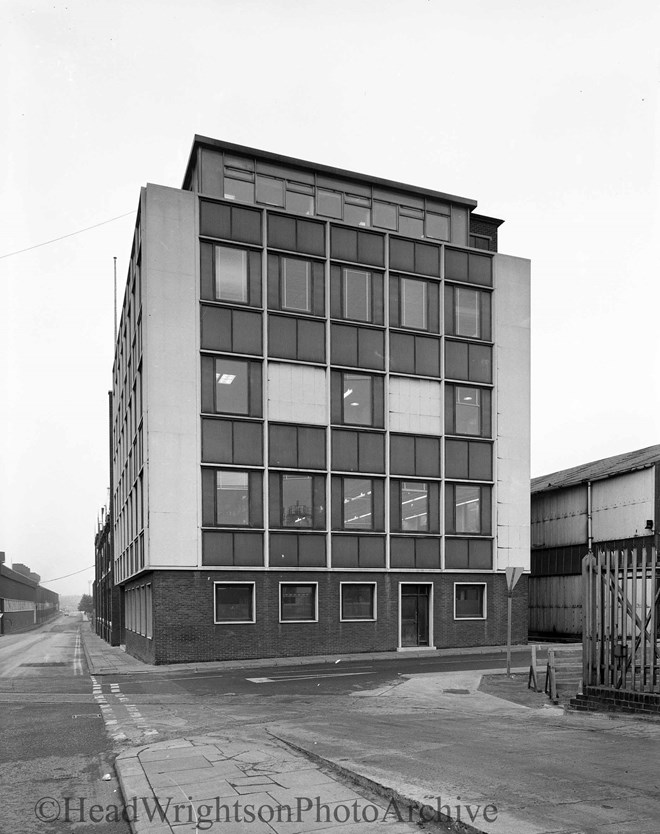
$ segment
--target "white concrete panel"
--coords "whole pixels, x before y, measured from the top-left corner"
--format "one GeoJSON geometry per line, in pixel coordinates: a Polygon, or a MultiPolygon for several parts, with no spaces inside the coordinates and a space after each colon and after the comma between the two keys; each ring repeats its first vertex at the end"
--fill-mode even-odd
{"type": "Polygon", "coordinates": [[[283,363],[269,363],[268,368],[267,398],[269,419],[287,422],[323,425],[328,423],[328,412],[326,378],[326,373],[323,369],[283,363]]]}
{"type": "Polygon", "coordinates": [[[526,259],[497,254],[493,260],[494,295],[493,316],[494,339],[496,343],[494,377],[495,385],[496,479],[497,569],[502,570],[508,566],[521,566],[529,570],[530,560],[530,262],[526,259]]]}
{"type": "Polygon", "coordinates": [[[389,426],[392,431],[428,434],[442,434],[442,397],[441,384],[435,381],[392,377],[389,384],[389,426]]]}
{"type": "Polygon", "coordinates": [[[195,213],[195,194],[150,184],[146,190],[144,204],[142,255],[144,366],[143,377],[146,476],[145,491],[145,519],[146,523],[145,566],[197,566],[200,551],[198,507],[199,473],[199,404],[197,395],[199,370],[199,319],[195,213]]]}
{"type": "Polygon", "coordinates": [[[593,482],[592,487],[592,513],[593,535],[595,542],[644,535],[648,535],[644,528],[647,520],[654,520],[653,500],[654,490],[654,468],[649,468],[593,482]]]}

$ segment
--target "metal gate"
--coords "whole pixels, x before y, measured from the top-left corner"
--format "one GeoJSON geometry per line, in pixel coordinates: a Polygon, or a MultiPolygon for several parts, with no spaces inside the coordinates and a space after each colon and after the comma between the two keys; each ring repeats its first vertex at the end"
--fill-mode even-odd
{"type": "Polygon", "coordinates": [[[585,686],[603,686],[635,692],[660,692],[660,671],[658,645],[659,631],[660,570],[655,546],[640,546],[635,548],[621,549],[598,548],[595,553],[589,552],[582,561],[583,601],[583,680],[585,686]]]}

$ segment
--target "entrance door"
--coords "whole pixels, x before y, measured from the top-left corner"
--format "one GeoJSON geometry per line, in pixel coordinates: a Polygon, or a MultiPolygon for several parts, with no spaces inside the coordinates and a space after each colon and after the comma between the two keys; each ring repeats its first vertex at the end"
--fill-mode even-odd
{"type": "Polygon", "coordinates": [[[430,585],[401,584],[401,647],[430,646],[429,615],[430,611],[430,585]]]}

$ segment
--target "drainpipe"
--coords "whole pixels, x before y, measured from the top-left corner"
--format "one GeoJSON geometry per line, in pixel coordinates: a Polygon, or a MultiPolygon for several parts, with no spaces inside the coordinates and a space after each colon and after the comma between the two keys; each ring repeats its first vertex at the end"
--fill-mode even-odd
{"type": "Polygon", "coordinates": [[[591,481],[587,481],[587,522],[588,544],[588,553],[592,552],[593,537],[592,530],[592,485],[591,481]]]}

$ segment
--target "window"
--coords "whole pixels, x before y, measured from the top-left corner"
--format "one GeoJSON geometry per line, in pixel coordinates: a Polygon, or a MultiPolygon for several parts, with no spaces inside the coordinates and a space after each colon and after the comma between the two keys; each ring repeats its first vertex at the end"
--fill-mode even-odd
{"type": "Polygon", "coordinates": [[[399,209],[399,233],[407,236],[420,238],[424,236],[424,211],[420,209],[416,209],[408,206],[401,206],[399,209]]]}
{"type": "Polygon", "coordinates": [[[323,316],[325,311],[324,288],[324,269],[323,264],[299,258],[269,255],[268,260],[268,302],[270,308],[305,314],[323,316]]]}
{"type": "Polygon", "coordinates": [[[202,526],[213,527],[262,527],[262,473],[257,471],[235,470],[219,470],[203,468],[202,473],[202,526]]]}
{"type": "Polygon", "coordinates": [[[397,229],[397,205],[389,203],[374,201],[373,206],[373,224],[375,226],[396,231],[397,229]]]}
{"type": "Polygon", "coordinates": [[[445,489],[446,505],[446,530],[449,533],[487,535],[491,534],[491,487],[467,484],[447,484],[445,489]]]}
{"type": "Polygon", "coordinates": [[[340,219],[342,218],[342,194],[338,192],[325,190],[320,188],[317,191],[317,213],[322,216],[340,219]]]}
{"type": "Polygon", "coordinates": [[[262,409],[261,394],[261,368],[260,363],[247,360],[220,357],[202,356],[202,411],[208,412],[235,414],[254,416],[261,416],[262,409]]]}
{"type": "Polygon", "coordinates": [[[237,167],[225,165],[224,172],[224,198],[230,200],[234,200],[253,203],[255,198],[254,183],[254,174],[252,170],[246,170],[253,167],[251,161],[236,160],[237,167]]]}
{"type": "Polygon", "coordinates": [[[450,217],[426,211],[426,236],[438,240],[450,240],[450,217]]]}
{"type": "Polygon", "coordinates": [[[314,214],[314,190],[313,186],[290,182],[288,182],[286,192],[286,210],[292,212],[309,216],[314,214]]]}
{"type": "Polygon", "coordinates": [[[282,258],[282,272],[281,297],[282,309],[303,312],[311,312],[311,263],[295,259],[282,258]]]}
{"type": "Polygon", "coordinates": [[[340,621],[347,621],[376,620],[376,583],[341,583],[341,598],[340,621]]]}
{"type": "Polygon", "coordinates": [[[371,226],[371,202],[370,198],[350,194],[346,194],[344,208],[344,221],[350,224],[365,227],[371,226]]]}
{"type": "Polygon", "coordinates": [[[469,246],[475,248],[486,250],[490,250],[491,244],[491,239],[489,236],[477,235],[472,235],[472,233],[469,237],[469,246]]]}
{"type": "Polygon", "coordinates": [[[400,326],[405,327],[427,330],[427,286],[426,282],[406,278],[402,278],[400,282],[400,326]]]}
{"type": "Polygon", "coordinates": [[[454,619],[486,619],[486,583],[454,583],[454,619]]]}
{"type": "Polygon", "coordinates": [[[257,175],[257,202],[273,206],[284,207],[284,182],[282,180],[261,175],[257,175]]]}
{"type": "Polygon", "coordinates": [[[373,378],[370,376],[357,374],[345,373],[343,377],[344,388],[342,406],[342,420],[344,424],[369,426],[373,425],[374,420],[373,403],[373,378]]]}
{"type": "Polygon", "coordinates": [[[353,321],[379,324],[383,324],[383,275],[370,270],[332,265],[331,270],[331,314],[333,318],[341,318],[353,321]]]}
{"type": "Polygon", "coordinates": [[[447,434],[453,434],[489,437],[491,433],[491,393],[489,389],[455,385],[446,385],[446,416],[445,425],[447,434]]]}
{"type": "Polygon", "coordinates": [[[421,482],[402,482],[400,486],[400,506],[401,530],[405,532],[416,531],[428,531],[429,516],[428,511],[428,484],[421,482]]]}
{"type": "Polygon", "coordinates": [[[270,478],[270,523],[272,527],[300,529],[325,529],[325,478],[320,475],[311,475],[295,473],[271,473],[270,478]]]}
{"type": "Polygon", "coordinates": [[[280,583],[280,622],[314,622],[318,621],[317,596],[317,583],[298,584],[290,583],[280,583]]]}
{"type": "Polygon", "coordinates": [[[237,623],[242,622],[255,623],[255,583],[221,583],[215,582],[215,623],[237,623]]]}
{"type": "Polygon", "coordinates": [[[342,478],[342,504],[343,508],[342,519],[342,528],[348,530],[369,530],[374,529],[373,500],[373,479],[351,478],[342,478]]]}
{"type": "Polygon", "coordinates": [[[200,245],[201,265],[200,269],[201,281],[201,295],[203,299],[220,301],[233,304],[244,304],[257,307],[261,305],[261,253],[256,250],[249,250],[212,244],[202,241],[200,245]]]}
{"type": "Polygon", "coordinates": [[[447,334],[487,340],[491,340],[491,297],[490,293],[463,287],[447,285],[445,289],[445,329],[447,334]]]}

